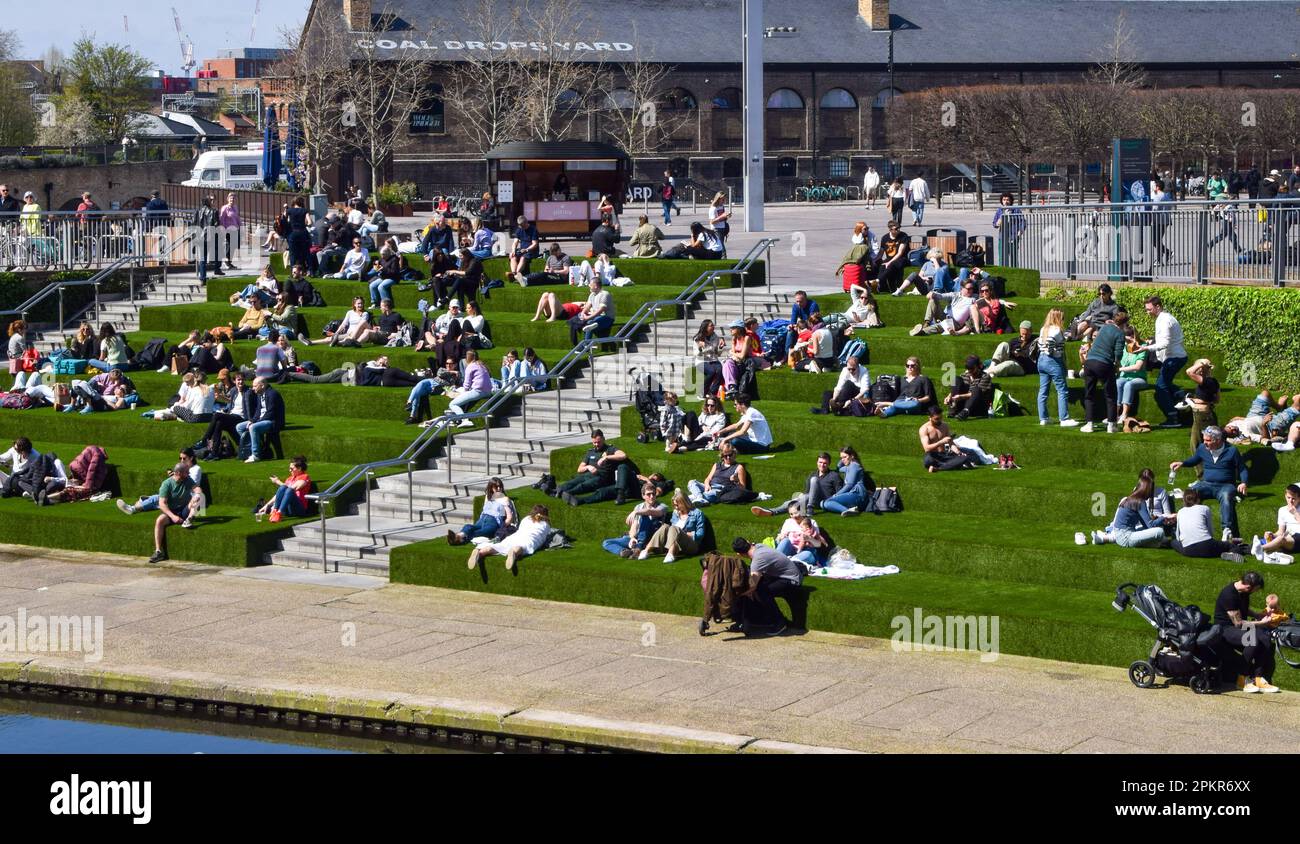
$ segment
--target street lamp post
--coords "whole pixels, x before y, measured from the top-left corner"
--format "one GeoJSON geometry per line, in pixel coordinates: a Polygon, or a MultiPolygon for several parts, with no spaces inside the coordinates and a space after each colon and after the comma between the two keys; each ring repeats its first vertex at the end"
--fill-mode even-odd
{"type": "Polygon", "coordinates": [[[746,232],[764,232],[763,200],[764,182],[764,140],[763,45],[763,0],[742,0],[744,115],[743,135],[744,173],[743,184],[746,232]]]}

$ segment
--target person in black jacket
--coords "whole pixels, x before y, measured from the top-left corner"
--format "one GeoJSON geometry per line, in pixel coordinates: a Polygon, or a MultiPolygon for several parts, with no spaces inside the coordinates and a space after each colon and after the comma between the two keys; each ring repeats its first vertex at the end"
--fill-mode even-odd
{"type": "Polygon", "coordinates": [[[165,226],[170,224],[169,205],[160,197],[160,191],[154,190],[144,208],[146,223],[150,226],[165,226]]]}
{"type": "Polygon", "coordinates": [[[225,275],[220,262],[219,253],[214,244],[209,244],[209,233],[215,231],[219,224],[219,219],[216,212],[212,207],[213,197],[206,196],[202,198],[201,206],[195,214],[194,225],[199,230],[196,236],[201,241],[198,246],[199,258],[197,262],[197,270],[200,281],[206,283],[208,272],[221,277],[225,275]]]}
{"type": "Polygon", "coordinates": [[[245,420],[236,425],[236,430],[240,438],[241,451],[246,450],[250,451],[250,456],[243,462],[252,463],[261,459],[261,441],[263,436],[272,437],[285,427],[285,410],[283,400],[280,394],[270,386],[265,378],[256,378],[253,383],[252,394],[245,420]]]}
{"type": "Polygon", "coordinates": [[[190,362],[190,369],[198,369],[210,375],[219,373],[223,369],[233,369],[233,359],[229,350],[210,333],[205,333],[198,348],[194,350],[190,362]]]}
{"type": "Polygon", "coordinates": [[[603,254],[613,257],[619,253],[616,247],[619,235],[612,227],[609,215],[603,215],[600,224],[592,233],[590,237],[592,256],[596,257],[603,254]]]}
{"type": "Polygon", "coordinates": [[[757,516],[772,516],[791,511],[792,507],[796,508],[799,515],[811,515],[816,507],[821,506],[822,502],[836,495],[843,487],[842,475],[836,470],[829,452],[821,452],[818,456],[816,470],[808,476],[804,490],[793,495],[785,501],[771,508],[753,506],[750,513],[757,516]]]}

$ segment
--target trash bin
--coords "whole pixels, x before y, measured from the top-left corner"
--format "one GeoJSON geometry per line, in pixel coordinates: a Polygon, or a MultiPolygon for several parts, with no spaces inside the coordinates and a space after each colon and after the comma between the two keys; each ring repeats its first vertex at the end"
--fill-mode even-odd
{"type": "Polygon", "coordinates": [[[967,235],[964,229],[950,228],[937,228],[926,231],[926,245],[931,248],[938,248],[943,252],[946,261],[950,264],[954,262],[956,254],[966,248],[967,235]]]}
{"type": "Polygon", "coordinates": [[[312,194],[310,197],[310,212],[313,220],[323,219],[329,210],[329,204],[327,195],[323,194],[312,194]]]}

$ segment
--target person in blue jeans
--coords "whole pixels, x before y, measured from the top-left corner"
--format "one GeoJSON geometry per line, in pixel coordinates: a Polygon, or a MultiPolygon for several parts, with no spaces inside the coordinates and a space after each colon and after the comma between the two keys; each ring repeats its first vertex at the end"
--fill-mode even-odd
{"type": "Polygon", "coordinates": [[[800,290],[795,293],[789,320],[789,324],[785,332],[778,334],[773,343],[771,351],[771,357],[778,366],[787,360],[788,352],[797,342],[798,330],[797,326],[801,319],[805,323],[810,322],[813,314],[820,313],[817,302],[809,298],[806,291],[800,290]]]}
{"type": "Polygon", "coordinates": [[[1040,381],[1037,402],[1040,425],[1047,425],[1050,421],[1047,402],[1050,387],[1056,388],[1059,424],[1063,427],[1073,427],[1079,424],[1076,420],[1070,420],[1068,406],[1068,388],[1064,355],[1065,336],[1063,311],[1059,308],[1051,308],[1046,316],[1037,341],[1039,349],[1037,364],[1040,381]]]}
{"type": "Polygon", "coordinates": [[[922,373],[919,358],[911,357],[905,362],[906,372],[901,384],[899,396],[891,402],[876,402],[877,415],[887,418],[900,413],[914,415],[927,413],[929,407],[937,403],[937,395],[931,379],[922,373]]]}
{"type": "Polygon", "coordinates": [[[1161,365],[1155,386],[1155,400],[1167,418],[1161,427],[1174,428],[1182,426],[1178,411],[1175,406],[1179,398],[1174,379],[1188,362],[1181,325],[1173,315],[1164,310],[1161,298],[1157,295],[1151,295],[1144,301],[1145,312],[1155,320],[1154,337],[1151,343],[1141,347],[1141,351],[1155,351],[1161,365]]]}
{"type": "Polygon", "coordinates": [[[777,551],[799,562],[819,567],[825,564],[829,557],[830,547],[823,533],[810,517],[804,516],[797,519],[799,531],[784,539],[777,546],[777,551]]]}
{"type": "Polygon", "coordinates": [[[283,399],[277,391],[270,387],[266,378],[258,377],[253,382],[253,393],[249,398],[249,407],[245,421],[236,424],[236,432],[240,440],[241,453],[246,450],[251,454],[245,459],[245,463],[254,463],[261,459],[262,439],[284,429],[285,419],[283,399]]]}
{"type": "MultiPolygon", "coordinates": [[[[193,448],[185,448],[178,453],[178,463],[183,466],[194,488],[201,488],[202,478],[202,470],[197,461],[195,452],[193,448]]],[[[138,512],[149,512],[159,509],[159,495],[154,494],[146,496],[142,496],[133,504],[127,504],[124,499],[117,499],[116,504],[119,510],[128,515],[132,515],[138,512]]]]}
{"type": "Polygon", "coordinates": [[[280,517],[304,517],[308,511],[307,495],[310,491],[312,482],[307,472],[307,462],[304,456],[296,456],[290,460],[290,476],[282,481],[278,476],[271,476],[270,481],[278,487],[273,498],[262,507],[259,512],[273,515],[272,521],[278,521],[274,514],[278,513],[280,517]]]}
{"type": "Polygon", "coordinates": [[[665,171],[663,182],[660,187],[661,201],[663,212],[663,216],[665,225],[671,224],[671,213],[675,204],[675,186],[673,178],[669,171],[665,171]]]}
{"type": "Polygon", "coordinates": [[[628,533],[621,537],[603,540],[602,547],[608,552],[624,558],[631,558],[639,555],[641,550],[645,549],[649,540],[666,521],[669,513],[667,506],[657,501],[657,488],[652,484],[645,484],[641,491],[642,501],[629,514],[625,520],[629,527],[628,533]]]}
{"type": "Polygon", "coordinates": [[[472,524],[463,526],[460,531],[447,531],[447,540],[450,545],[460,545],[479,537],[493,538],[504,526],[513,530],[517,522],[515,506],[505,492],[502,481],[498,478],[492,478],[486,483],[483,506],[479,518],[472,524]]]}
{"type": "Polygon", "coordinates": [[[1207,426],[1202,433],[1202,443],[1190,458],[1169,464],[1172,473],[1184,467],[1203,466],[1203,477],[1188,488],[1195,490],[1203,497],[1213,497],[1218,500],[1221,524],[1225,534],[1224,541],[1235,540],[1239,535],[1235,495],[1247,496],[1247,468],[1240,454],[1234,446],[1226,443],[1223,430],[1217,426],[1207,426]]]}
{"type": "Polygon", "coordinates": [[[821,506],[827,511],[838,513],[842,516],[857,516],[866,503],[868,496],[868,479],[857,452],[852,446],[846,445],[840,451],[840,470],[844,477],[843,488],[835,495],[823,501],[821,506]]]}

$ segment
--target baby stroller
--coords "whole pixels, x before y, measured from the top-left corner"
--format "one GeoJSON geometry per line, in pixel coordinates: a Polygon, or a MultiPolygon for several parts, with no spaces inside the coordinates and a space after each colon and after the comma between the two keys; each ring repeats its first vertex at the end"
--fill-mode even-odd
{"type": "Polygon", "coordinates": [[[1182,606],[1169,599],[1157,585],[1141,585],[1126,583],[1118,587],[1112,605],[1119,612],[1130,606],[1157,630],[1156,640],[1147,659],[1132,662],[1128,672],[1131,683],[1140,688],[1151,688],[1159,676],[1176,681],[1186,681],[1195,694],[1212,693],[1217,688],[1221,658],[1215,646],[1221,639],[1221,632],[1196,605],[1182,606]]]}

